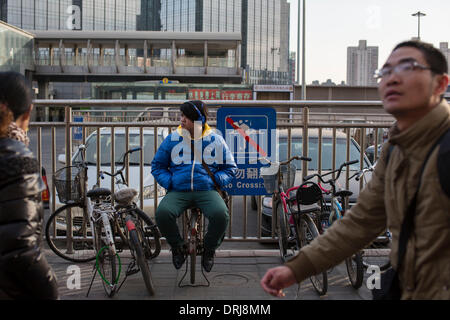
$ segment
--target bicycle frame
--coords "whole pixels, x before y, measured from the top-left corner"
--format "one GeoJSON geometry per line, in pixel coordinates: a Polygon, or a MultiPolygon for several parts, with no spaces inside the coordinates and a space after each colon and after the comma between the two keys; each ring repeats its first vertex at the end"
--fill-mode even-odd
{"type": "MultiPolygon", "coordinates": [[[[290,211],[287,204],[287,200],[285,199],[289,199],[289,196],[288,196],[292,191],[296,191],[300,186],[295,186],[285,191],[287,192],[282,191],[278,193],[279,195],[280,200],[281,200],[283,205],[283,209],[285,213],[290,213],[290,211]]],[[[280,190],[283,190],[283,188],[281,185],[279,186],[280,190]]]]}
{"type": "MultiPolygon", "coordinates": [[[[96,227],[97,221],[102,220],[105,229],[106,243],[114,255],[117,254],[114,239],[114,235],[111,228],[110,219],[111,215],[114,214],[113,210],[108,210],[104,209],[98,210],[89,197],[86,196],[88,188],[88,180],[87,171],[88,169],[84,162],[85,158],[84,154],[85,150],[84,144],[79,147],[82,160],[80,166],[83,171],[84,176],[84,184],[82,187],[81,193],[83,196],[83,214],[86,221],[90,221],[90,227],[93,247],[98,254],[102,248],[98,246],[95,240],[97,236],[96,231],[96,227]],[[99,218],[95,218],[97,212],[99,218]]],[[[67,253],[73,253],[73,248],[72,225],[70,222],[67,226],[67,253]]],[[[70,216],[68,220],[72,221],[71,212],[69,211],[70,216]]]]}
{"type": "Polygon", "coordinates": [[[191,235],[189,243],[188,251],[189,255],[196,251],[196,255],[199,253],[198,246],[202,245],[203,217],[201,211],[197,209],[191,209],[191,214],[190,219],[186,222],[189,227],[188,231],[191,235]]]}
{"type": "Polygon", "coordinates": [[[337,220],[341,219],[343,215],[342,213],[344,212],[340,202],[339,203],[338,197],[332,197],[331,205],[332,203],[331,210],[332,214],[330,214],[329,219],[329,225],[331,225],[333,221],[332,219],[333,215],[333,211],[336,218],[336,220],[337,220]]]}
{"type": "Polygon", "coordinates": [[[194,207],[186,210],[183,216],[183,238],[187,247],[187,257],[190,257],[190,284],[182,284],[188,272],[188,266],[189,262],[186,262],[186,269],[177,286],[181,288],[188,286],[193,287],[209,287],[210,283],[201,266],[201,272],[207,284],[195,284],[196,275],[196,257],[203,253],[204,248],[203,245],[204,219],[203,214],[200,209],[194,207]],[[192,214],[188,215],[189,210],[192,214]]]}

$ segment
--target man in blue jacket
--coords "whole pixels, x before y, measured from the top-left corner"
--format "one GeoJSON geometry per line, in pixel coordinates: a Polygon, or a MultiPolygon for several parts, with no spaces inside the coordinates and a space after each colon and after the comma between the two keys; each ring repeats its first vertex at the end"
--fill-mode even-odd
{"type": "Polygon", "coordinates": [[[180,106],[181,114],[181,125],[165,139],[159,148],[152,162],[152,174],[158,183],[168,191],[166,195],[157,208],[155,215],[156,222],[163,236],[165,236],[172,250],[172,260],[176,269],[180,269],[186,258],[186,252],[183,239],[180,235],[176,220],[187,208],[195,206],[200,208],[209,221],[207,232],[204,239],[204,252],[202,258],[202,267],[209,273],[214,263],[215,250],[219,247],[224,237],[229,220],[228,209],[224,201],[216,190],[214,182],[202,164],[202,158],[208,166],[218,184],[222,187],[229,184],[235,176],[236,166],[234,159],[222,136],[212,131],[206,122],[207,114],[207,107],[202,101],[188,101],[180,106]]]}

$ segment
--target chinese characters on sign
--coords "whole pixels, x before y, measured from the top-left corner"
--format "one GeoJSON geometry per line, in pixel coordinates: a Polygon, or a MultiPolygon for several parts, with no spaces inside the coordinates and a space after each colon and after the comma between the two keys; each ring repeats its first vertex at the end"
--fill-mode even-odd
{"type": "Polygon", "coordinates": [[[189,89],[189,99],[192,100],[252,100],[253,95],[251,90],[232,90],[210,89],[189,89]]]}
{"type": "Polygon", "coordinates": [[[238,167],[235,178],[225,189],[232,195],[263,195],[267,194],[260,171],[263,164],[258,160],[262,158],[271,158],[273,152],[276,152],[272,144],[277,141],[273,134],[276,130],[276,111],[272,108],[219,108],[217,115],[217,128],[222,134],[229,148],[233,155],[238,167]]]}
{"type": "Polygon", "coordinates": [[[258,168],[239,168],[241,169],[237,169],[236,175],[236,179],[260,179],[261,177],[258,168]]]}

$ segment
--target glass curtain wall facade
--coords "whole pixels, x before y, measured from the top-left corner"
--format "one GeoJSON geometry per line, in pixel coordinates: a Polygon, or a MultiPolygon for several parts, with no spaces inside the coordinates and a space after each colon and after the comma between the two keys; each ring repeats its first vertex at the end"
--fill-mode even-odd
{"type": "Polygon", "coordinates": [[[247,70],[250,83],[259,84],[275,82],[278,83],[291,83],[288,64],[289,58],[289,4],[284,0],[242,0],[243,4],[242,8],[247,18],[242,20],[243,28],[243,36],[246,41],[242,51],[243,61],[243,66],[247,70]]]}
{"type": "Polygon", "coordinates": [[[200,6],[198,4],[199,0],[161,0],[161,9],[160,13],[161,21],[161,31],[185,32],[189,32],[202,31],[196,23],[196,19],[200,16],[201,12],[199,10],[200,6]]]}
{"type": "Polygon", "coordinates": [[[235,32],[242,32],[241,67],[247,70],[247,82],[254,84],[274,83],[281,84],[292,84],[292,77],[289,71],[289,25],[290,7],[286,0],[161,0],[161,18],[162,30],[169,31],[235,32]]]}
{"type": "Polygon", "coordinates": [[[107,30],[118,31],[150,30],[157,31],[161,30],[160,14],[161,8],[161,0],[19,0],[0,0],[0,18],[1,20],[25,30],[91,30],[103,31],[107,30]]]}
{"type": "MultiPolygon", "coordinates": [[[[241,67],[246,70],[246,82],[253,84],[273,83],[280,84],[291,84],[289,68],[289,5],[286,0],[19,0],[0,0],[0,19],[24,30],[87,30],[102,31],[106,30],[127,31],[140,30],[186,32],[242,32],[241,67]]],[[[167,54],[164,49],[160,54],[167,54]]]]}
{"type": "Polygon", "coordinates": [[[26,69],[31,69],[33,64],[32,53],[33,38],[32,36],[3,23],[0,23],[0,71],[14,71],[24,73],[26,69]]]}

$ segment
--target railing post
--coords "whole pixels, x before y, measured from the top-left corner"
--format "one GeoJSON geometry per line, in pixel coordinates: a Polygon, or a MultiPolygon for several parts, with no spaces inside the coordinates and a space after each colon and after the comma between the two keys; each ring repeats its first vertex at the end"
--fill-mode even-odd
{"type": "MultiPolygon", "coordinates": [[[[360,169],[361,171],[364,167],[364,160],[365,142],[365,138],[366,128],[361,128],[360,139],[361,142],[360,147],[360,169]]],[[[364,179],[360,179],[360,191],[363,189],[364,185],[364,179]]],[[[375,147],[376,149],[376,146],[375,147]]]]}
{"type": "Polygon", "coordinates": [[[378,128],[375,128],[374,131],[374,136],[375,134],[374,141],[374,154],[373,158],[372,163],[375,163],[378,157],[378,140],[378,128]]]}
{"type": "MultiPolygon", "coordinates": [[[[355,159],[350,159],[350,142],[351,144],[350,135],[350,128],[346,128],[345,130],[346,136],[346,161],[352,161],[355,159]]],[[[350,172],[350,168],[348,166],[346,169],[346,184],[345,188],[348,190],[350,190],[349,181],[350,172]]],[[[348,208],[348,203],[346,203],[346,207],[348,208]]],[[[348,198],[348,196],[346,199],[347,202],[348,198]]]]}
{"type": "MultiPolygon", "coordinates": [[[[302,148],[303,148],[302,153],[304,153],[301,155],[307,157],[308,155],[308,135],[309,115],[309,108],[304,106],[303,111],[303,119],[302,148]]],[[[307,175],[308,169],[308,162],[306,161],[302,161],[302,178],[303,178],[307,175]]]]}
{"type": "MultiPolygon", "coordinates": [[[[71,184],[72,175],[70,166],[71,166],[72,142],[71,129],[70,125],[72,121],[72,108],[69,106],[65,106],[65,132],[66,146],[65,151],[66,165],[68,169],[66,171],[66,179],[67,183],[71,184]]],[[[72,220],[72,216],[70,208],[66,213],[66,237],[67,253],[72,255],[73,251],[73,241],[72,220]]],[[[71,188],[72,186],[70,186],[67,191],[72,192],[71,188]]]]}
{"type": "MultiPolygon", "coordinates": [[[[52,177],[56,170],[56,142],[56,127],[52,127],[51,130],[51,140],[52,138],[51,149],[52,169],[52,177]]],[[[52,212],[54,212],[56,208],[56,188],[54,183],[52,183],[51,195],[50,196],[52,202],[51,207],[52,212]]]]}

